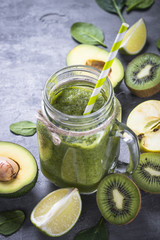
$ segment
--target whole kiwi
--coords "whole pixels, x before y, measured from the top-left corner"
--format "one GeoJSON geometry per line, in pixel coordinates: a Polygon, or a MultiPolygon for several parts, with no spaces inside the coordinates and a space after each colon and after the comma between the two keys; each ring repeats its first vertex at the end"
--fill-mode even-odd
{"type": "Polygon", "coordinates": [[[132,175],[132,178],[135,183],[139,186],[139,188],[147,192],[152,193],[160,193],[160,153],[155,153],[150,152],[146,153],[142,153],[140,156],[140,158],[138,166],[136,170],[132,175]]]}
{"type": "Polygon", "coordinates": [[[100,183],[97,190],[97,196],[96,194],[97,204],[99,209],[103,217],[109,222],[113,224],[121,225],[126,224],[132,221],[137,215],[140,209],[141,205],[141,197],[139,189],[133,181],[128,177],[122,174],[114,173],[106,176],[100,183]]]}
{"type": "Polygon", "coordinates": [[[134,58],[127,66],[125,73],[125,83],[132,93],[140,97],[148,97],[153,95],[159,92],[160,90],[160,56],[156,54],[152,53],[144,53],[134,58]]]}

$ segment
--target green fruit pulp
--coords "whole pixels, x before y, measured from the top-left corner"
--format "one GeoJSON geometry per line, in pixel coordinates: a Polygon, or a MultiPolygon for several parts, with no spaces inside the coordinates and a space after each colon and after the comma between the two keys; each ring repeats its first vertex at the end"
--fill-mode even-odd
{"type": "Polygon", "coordinates": [[[37,173],[35,177],[32,182],[18,190],[18,191],[11,193],[4,193],[0,194],[0,197],[5,198],[15,198],[23,196],[28,193],[28,192],[32,190],[32,189],[35,185],[37,181],[38,175],[38,170],[37,173]]]}
{"type": "Polygon", "coordinates": [[[97,194],[97,203],[100,211],[103,217],[109,222],[113,224],[121,225],[126,224],[132,221],[136,216],[140,208],[141,202],[141,198],[139,190],[135,184],[129,178],[124,175],[120,174],[111,174],[107,176],[101,181],[101,182],[98,187],[97,194]]]}
{"type": "Polygon", "coordinates": [[[133,174],[132,177],[135,183],[143,190],[147,192],[154,193],[160,193],[160,153],[143,153],[142,155],[141,153],[139,164],[136,170],[133,174]]]}
{"type": "Polygon", "coordinates": [[[8,198],[19,197],[25,194],[31,190],[34,186],[37,180],[38,174],[38,169],[37,164],[34,157],[33,156],[28,150],[21,146],[20,145],[9,142],[0,142],[0,156],[8,157],[18,163],[20,167],[20,169],[16,177],[16,178],[13,179],[9,181],[5,182],[0,181],[0,197],[4,197],[8,198]]]}
{"type": "MultiPolygon", "coordinates": [[[[87,62],[89,60],[97,62],[98,65],[103,62],[104,63],[103,66],[108,58],[109,52],[99,47],[90,45],[88,44],[80,44],[74,48],[68,53],[66,61],[68,66],[75,65],[88,65],[87,62]]],[[[112,70],[111,75],[112,77],[111,78],[109,77],[110,80],[114,89],[116,88],[117,89],[122,81],[124,76],[124,71],[123,66],[121,62],[118,58],[115,58],[111,68],[112,70]]],[[[94,66],[94,65],[92,66],[96,68],[98,68],[94,66]]]]}
{"type": "Polygon", "coordinates": [[[125,82],[128,87],[132,89],[139,90],[144,90],[149,89],[159,84],[160,74],[160,56],[150,53],[145,53],[147,54],[142,54],[133,59],[128,65],[125,74],[125,82]]]}

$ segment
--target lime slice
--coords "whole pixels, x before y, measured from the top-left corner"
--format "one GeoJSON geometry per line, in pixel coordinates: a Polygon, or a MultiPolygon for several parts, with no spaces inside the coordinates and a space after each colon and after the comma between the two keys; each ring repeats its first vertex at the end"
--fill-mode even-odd
{"type": "Polygon", "coordinates": [[[121,45],[120,51],[124,53],[132,55],[137,54],[141,51],[144,46],[146,42],[147,34],[147,32],[144,20],[141,18],[133,25],[130,28],[125,35],[121,45]]]}
{"type": "Polygon", "coordinates": [[[78,220],[81,212],[82,206],[81,198],[79,193],[77,189],[69,188],[63,188],[65,189],[60,189],[52,192],[45,197],[36,205],[31,214],[31,222],[39,229],[46,234],[52,237],[57,237],[62,235],[69,231],[75,224],[78,220]]]}
{"type": "MultiPolygon", "coordinates": [[[[71,184],[77,183],[82,184],[86,184],[86,175],[84,159],[82,156],[81,151],[75,148],[68,148],[62,162],[61,171],[61,175],[64,180],[65,181],[71,184]]],[[[69,185],[72,186],[74,185],[69,185]]]]}

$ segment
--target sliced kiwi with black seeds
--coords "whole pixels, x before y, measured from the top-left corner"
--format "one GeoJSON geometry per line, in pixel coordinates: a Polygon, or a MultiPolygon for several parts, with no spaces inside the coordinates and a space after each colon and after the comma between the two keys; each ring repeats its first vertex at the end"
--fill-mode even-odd
{"type": "Polygon", "coordinates": [[[160,153],[153,153],[149,152],[151,153],[142,153],[140,156],[140,160],[138,166],[136,170],[132,175],[132,178],[133,180],[139,187],[141,189],[144,191],[157,194],[160,193],[160,153]]]}
{"type": "Polygon", "coordinates": [[[138,56],[131,61],[128,65],[125,72],[125,83],[132,93],[140,97],[148,97],[153,95],[159,92],[160,90],[160,56],[156,54],[152,53],[146,53],[138,56]]]}
{"type": "Polygon", "coordinates": [[[122,174],[114,173],[113,174],[107,175],[100,183],[97,190],[97,195],[96,195],[98,207],[103,217],[109,222],[113,224],[122,225],[127,224],[133,220],[137,215],[140,209],[141,205],[141,197],[139,189],[133,181],[128,177],[122,174]]]}

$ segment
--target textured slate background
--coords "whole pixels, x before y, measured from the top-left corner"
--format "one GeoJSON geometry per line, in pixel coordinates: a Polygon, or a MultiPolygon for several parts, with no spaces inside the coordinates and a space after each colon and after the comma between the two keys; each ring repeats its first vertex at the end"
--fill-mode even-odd
{"type": "MultiPolygon", "coordinates": [[[[121,23],[120,19],[116,15],[107,13],[98,6],[94,0],[62,0],[58,1],[54,0],[1,0],[0,7],[0,107],[1,111],[0,116],[0,140],[17,143],[27,148],[35,157],[39,166],[38,146],[36,133],[33,137],[28,137],[16,136],[9,131],[9,125],[14,122],[24,120],[36,121],[36,111],[40,108],[42,91],[45,82],[50,76],[54,72],[66,66],[66,57],[68,52],[78,44],[70,35],[70,28],[73,23],[79,21],[88,22],[94,24],[103,30],[105,34],[105,41],[109,51],[119,28],[121,23]]],[[[132,240],[136,239],[147,240],[160,240],[160,195],[153,195],[142,192],[142,206],[139,214],[133,222],[125,226],[116,226],[106,223],[110,236],[109,240],[132,240]]],[[[47,240],[52,239],[40,232],[30,223],[30,214],[33,208],[39,201],[43,197],[51,191],[57,188],[45,178],[39,170],[39,175],[37,183],[34,189],[29,193],[21,198],[13,199],[0,199],[0,211],[6,210],[21,209],[26,213],[26,219],[22,227],[18,232],[11,236],[6,238],[0,235],[0,240],[26,240],[30,239],[35,240],[47,240]]],[[[151,52],[159,54],[156,44],[156,40],[160,37],[160,4],[159,0],[155,0],[154,4],[150,9],[143,11],[133,11],[127,15],[124,9],[123,14],[126,21],[131,25],[141,17],[145,20],[148,32],[147,44],[142,52],[151,52]]],[[[96,204],[96,193],[88,196],[82,196],[83,208],[81,216],[78,222],[72,230],[64,236],[57,238],[59,239],[72,240],[78,231],[96,224],[101,216],[96,204]]],[[[130,111],[139,103],[148,99],[141,99],[132,95],[123,82],[116,95],[121,102],[123,109],[123,122],[125,122],[130,111]]],[[[127,64],[134,56],[117,55],[122,62],[125,69],[127,64]]],[[[160,94],[156,94],[152,99],[160,100],[160,94]]]]}

